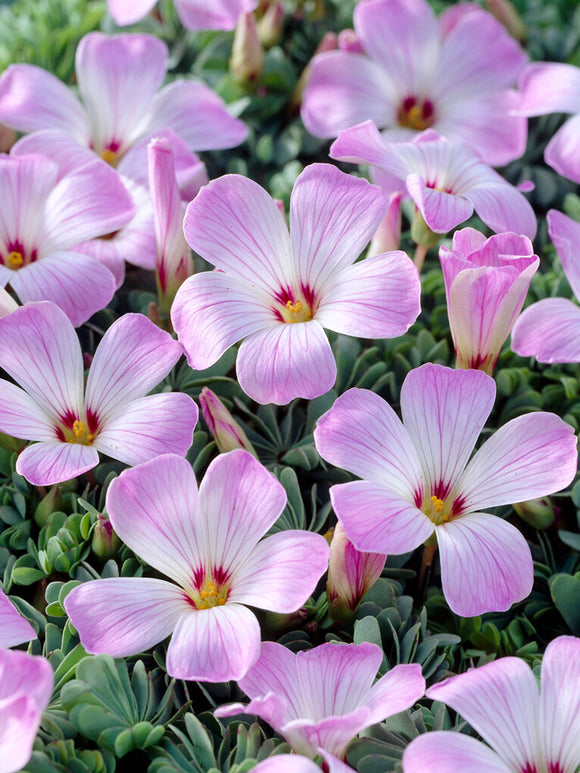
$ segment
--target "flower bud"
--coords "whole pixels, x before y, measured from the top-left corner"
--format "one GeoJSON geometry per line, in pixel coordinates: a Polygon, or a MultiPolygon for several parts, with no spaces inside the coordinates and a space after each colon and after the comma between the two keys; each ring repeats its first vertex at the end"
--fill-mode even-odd
{"type": "Polygon", "coordinates": [[[363,49],[356,33],[353,29],[343,29],[338,36],[338,46],[340,50],[355,53],[363,53],[363,49]]]}
{"type": "Polygon", "coordinates": [[[34,515],[34,520],[41,529],[46,524],[49,518],[53,513],[61,510],[63,506],[62,489],[61,484],[56,484],[50,488],[48,492],[39,502],[36,507],[34,515]]]}
{"type": "Polygon", "coordinates": [[[97,521],[94,528],[91,547],[94,553],[102,560],[108,560],[116,554],[121,545],[121,541],[115,532],[108,516],[103,513],[99,513],[97,517],[97,521]]]}
{"type": "Polygon", "coordinates": [[[373,238],[370,244],[367,256],[368,257],[399,249],[401,232],[401,202],[403,194],[400,192],[394,192],[390,197],[388,210],[373,238]]]}
{"type": "Polygon", "coordinates": [[[327,584],[328,609],[330,617],[336,622],[348,622],[353,616],[362,598],[380,576],[386,560],[387,555],[376,553],[366,553],[357,550],[347,537],[342,524],[338,522],[332,539],[327,584]]]}
{"type": "Polygon", "coordinates": [[[267,49],[275,45],[280,39],[283,30],[284,20],[284,9],[280,0],[273,0],[268,5],[258,23],[258,34],[261,44],[267,49]]]}
{"type": "Polygon", "coordinates": [[[556,515],[556,509],[549,497],[544,497],[513,504],[514,509],[520,518],[537,530],[544,530],[550,527],[554,522],[556,515]]]}
{"type": "Polygon", "coordinates": [[[200,404],[203,417],[214,439],[220,453],[226,453],[232,450],[241,448],[246,450],[257,458],[256,452],[240,425],[234,419],[218,397],[208,388],[203,387],[200,396],[200,404]]]}
{"type": "MultiPolygon", "coordinates": [[[[298,111],[302,102],[302,97],[310,76],[311,66],[309,62],[300,75],[290,99],[290,104],[293,111],[298,111]]],[[[329,51],[337,49],[338,43],[338,38],[335,32],[329,31],[324,35],[313,56],[329,51]]]]}
{"type": "Polygon", "coordinates": [[[229,64],[230,72],[233,77],[238,83],[248,85],[255,84],[261,77],[264,66],[264,51],[259,38],[255,18],[252,13],[240,14],[234,37],[232,52],[229,64]]]}
{"type": "Polygon", "coordinates": [[[527,27],[513,4],[510,0],[486,0],[486,4],[490,12],[505,28],[513,38],[523,43],[527,37],[527,27]]]}

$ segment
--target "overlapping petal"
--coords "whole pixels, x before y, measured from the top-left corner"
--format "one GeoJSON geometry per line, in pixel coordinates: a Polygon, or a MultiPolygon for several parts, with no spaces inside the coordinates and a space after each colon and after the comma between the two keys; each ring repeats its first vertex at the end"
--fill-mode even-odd
{"type": "Polygon", "coordinates": [[[233,30],[241,13],[248,13],[256,8],[258,0],[210,0],[175,0],[176,8],[184,26],[189,30],[210,29],[216,29],[233,30]]]}
{"type": "Polygon", "coordinates": [[[580,224],[571,218],[556,210],[549,210],[546,217],[548,225],[548,231],[568,280],[576,297],[580,299],[580,224]]]}
{"type": "Polygon", "coordinates": [[[60,440],[39,442],[27,447],[20,453],[16,465],[16,471],[34,485],[46,486],[75,478],[97,465],[99,460],[98,453],[95,447],[72,443],[65,443],[60,440]]]}
{"type": "Polygon", "coordinates": [[[580,123],[580,115],[576,115],[566,121],[552,138],[546,147],[544,157],[547,164],[560,174],[576,182],[580,182],[580,164],[578,160],[580,123]]]}
{"type": "Polygon", "coordinates": [[[138,21],[148,14],[155,5],[156,0],[107,0],[108,9],[116,24],[120,26],[126,26],[134,23],[138,21]]]}
{"type": "Polygon", "coordinates": [[[412,741],[406,748],[403,755],[403,764],[405,773],[455,773],[459,770],[472,773],[511,773],[512,769],[504,762],[487,746],[474,738],[458,732],[453,733],[448,731],[433,731],[419,736],[412,741]]]}
{"type": "Polygon", "coordinates": [[[514,326],[511,338],[511,349],[524,358],[534,356],[539,362],[548,363],[580,362],[580,308],[570,300],[563,298],[547,298],[534,303],[521,314],[514,326]]]}
{"type": "Polygon", "coordinates": [[[1,379],[0,384],[0,430],[14,437],[39,441],[54,440],[56,436],[55,427],[55,419],[24,390],[8,381],[1,379]]]}
{"type": "Polygon", "coordinates": [[[535,62],[529,65],[522,74],[519,83],[519,89],[522,95],[517,111],[526,116],[535,116],[555,112],[580,113],[580,68],[573,65],[560,63],[535,62]]]}
{"type": "Polygon", "coordinates": [[[4,592],[0,588],[0,648],[13,647],[36,638],[36,634],[29,621],[20,614],[4,592]]]}

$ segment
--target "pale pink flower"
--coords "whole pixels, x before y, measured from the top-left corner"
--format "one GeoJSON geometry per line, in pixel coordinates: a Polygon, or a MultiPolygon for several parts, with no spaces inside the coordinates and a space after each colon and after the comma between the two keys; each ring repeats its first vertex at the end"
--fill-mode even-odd
{"type": "Polygon", "coordinates": [[[11,602],[6,594],[0,589],[0,648],[13,647],[31,640],[37,638],[36,634],[30,623],[22,616],[11,602]]]}
{"type": "Polygon", "coordinates": [[[30,759],[34,740],[40,724],[42,713],[48,705],[52,693],[54,681],[52,668],[46,659],[29,655],[23,652],[0,648],[0,773],[14,773],[22,769],[30,759]]]}
{"type": "MultiPolygon", "coordinates": [[[[531,305],[518,317],[512,332],[511,349],[522,357],[534,357],[541,363],[580,363],[580,309],[577,304],[567,298],[545,298],[531,305]]],[[[555,210],[550,210],[547,215],[548,230],[576,299],[580,302],[580,223],[555,210]]]]}
{"type": "Polygon", "coordinates": [[[180,287],[171,310],[172,321],[185,350],[190,366],[201,370],[213,364],[230,346],[244,338],[237,357],[237,375],[241,388],[257,402],[285,404],[296,397],[313,398],[330,390],[336,378],[336,362],[323,328],[363,338],[388,338],[403,334],[415,320],[419,310],[420,286],[417,271],[403,251],[387,253],[354,263],[379,225],[387,209],[387,198],[378,188],[326,164],[312,164],[296,179],[290,206],[290,235],[283,215],[266,191],[252,180],[236,175],[227,175],[206,185],[188,208],[184,225],[186,239],[194,250],[220,270],[193,275],[180,287]]]}
{"type": "Polygon", "coordinates": [[[560,174],[576,182],[580,182],[580,68],[574,65],[561,63],[544,63],[540,62],[531,64],[524,70],[520,79],[521,99],[516,112],[524,116],[535,116],[553,113],[569,113],[574,114],[556,132],[546,147],[544,157],[546,162],[560,174]]]}
{"type": "Polygon", "coordinates": [[[491,375],[502,347],[523,305],[531,280],[539,265],[539,258],[533,254],[533,245],[527,237],[508,232],[487,238],[475,229],[467,228],[454,233],[451,249],[442,246],[439,253],[445,284],[450,325],[456,353],[458,367],[480,369],[491,375]]]}
{"type": "Polygon", "coordinates": [[[109,328],[95,352],[85,387],[83,357],[77,334],[65,314],[51,302],[26,304],[0,320],[0,365],[17,383],[0,380],[0,430],[15,437],[38,441],[21,451],[16,466],[17,471],[35,485],[48,485],[73,478],[97,466],[100,452],[131,466],[168,452],[187,453],[199,412],[188,394],[164,393],[146,396],[170,371],[182,354],[180,345],[141,314],[125,314],[109,328]]]}
{"type": "Polygon", "coordinates": [[[462,143],[448,141],[431,130],[425,131],[412,142],[389,143],[384,139],[372,121],[368,121],[341,133],[330,149],[330,156],[337,160],[368,164],[383,170],[402,182],[428,227],[436,233],[446,233],[469,218],[475,211],[487,226],[496,232],[512,231],[533,238],[537,228],[536,218],[532,207],[519,190],[510,184],[477,156],[475,152],[462,143]]]}
{"type": "MultiPolygon", "coordinates": [[[[321,768],[309,758],[300,755],[292,754],[274,754],[256,765],[252,770],[256,773],[320,773],[321,768]]],[[[340,760],[333,756],[328,754],[324,750],[320,749],[318,751],[324,759],[328,773],[356,773],[353,769],[340,760]]]]}
{"type": "Polygon", "coordinates": [[[0,286],[9,285],[22,302],[49,300],[60,306],[75,325],[80,325],[109,302],[115,290],[115,280],[110,271],[93,258],[83,254],[77,248],[79,243],[114,231],[126,224],[134,215],[134,205],[115,172],[106,165],[96,160],[61,177],[57,164],[45,156],[27,155],[18,157],[0,157],[0,188],[2,192],[2,206],[0,214],[0,286]]]}
{"type": "Polygon", "coordinates": [[[384,656],[379,646],[369,643],[355,644],[327,643],[306,651],[295,653],[277,643],[264,641],[258,660],[239,682],[239,687],[252,699],[248,705],[238,703],[220,707],[214,712],[221,717],[242,713],[258,715],[284,737],[296,752],[314,758],[321,749],[339,758],[344,758],[348,743],[362,730],[412,706],[424,694],[425,682],[419,665],[397,665],[373,684],[375,676],[384,656]]]}
{"type": "Polygon", "coordinates": [[[167,672],[176,678],[217,682],[242,678],[259,657],[261,636],[258,620],[246,605],[281,613],[295,612],[308,599],[327,566],[329,550],[323,536],[303,531],[284,531],[261,539],[279,517],[286,503],[285,489],[256,459],[244,450],[234,450],[215,459],[210,465],[198,491],[192,467],[184,458],[170,454],[126,471],[112,482],[107,494],[107,509],[116,534],[141,558],[174,582],[151,578],[113,578],[87,582],[71,590],[64,605],[88,652],[122,657],[142,652],[173,634],[167,650],[167,672]]]}
{"type": "MultiPolygon", "coordinates": [[[[258,0],[175,0],[176,10],[184,26],[190,30],[218,29],[233,30],[240,14],[250,12],[258,6],[258,0]]],[[[109,11],[116,23],[120,26],[130,25],[138,21],[148,14],[156,4],[157,0],[107,0],[109,11]]]]}
{"type": "Polygon", "coordinates": [[[533,581],[533,564],[528,544],[520,532],[506,520],[481,510],[548,495],[569,485],[577,470],[576,440],[572,427],[552,413],[537,412],[515,418],[496,431],[470,459],[475,443],[493,406],[496,390],[494,380],[481,371],[452,369],[429,363],[410,372],[401,389],[402,422],[384,400],[369,390],[351,389],[338,398],[331,409],[319,420],[314,434],[317,450],[323,458],[363,479],[331,487],[331,503],[348,536],[359,550],[401,555],[414,549],[434,535],[439,547],[443,593],[453,612],[470,617],[490,611],[504,611],[530,593],[533,581]]]}
{"type": "Polygon", "coordinates": [[[496,19],[473,4],[459,4],[444,12],[438,21],[429,3],[424,0],[368,0],[357,5],[354,12],[355,33],[364,53],[345,50],[330,52],[314,57],[302,105],[302,118],[308,130],[319,137],[334,138],[343,130],[370,119],[382,130],[387,141],[411,140],[418,131],[431,128],[452,141],[466,143],[490,165],[502,165],[522,155],[525,149],[527,132],[526,120],[510,112],[518,103],[518,94],[510,89],[527,61],[527,56],[496,19]]]}
{"type": "Polygon", "coordinates": [[[580,638],[561,635],[548,644],[541,666],[541,688],[532,671],[524,661],[516,657],[504,657],[450,678],[427,689],[427,697],[447,704],[468,722],[486,743],[462,733],[447,731],[428,732],[414,739],[406,749],[403,758],[404,773],[563,773],[576,773],[580,764],[580,638]]]}

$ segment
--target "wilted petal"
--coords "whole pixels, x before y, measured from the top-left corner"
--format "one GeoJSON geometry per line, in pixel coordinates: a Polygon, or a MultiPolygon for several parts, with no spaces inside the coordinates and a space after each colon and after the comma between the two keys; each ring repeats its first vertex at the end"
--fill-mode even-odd
{"type": "Polygon", "coordinates": [[[170,676],[191,681],[222,682],[241,679],[257,659],[260,651],[260,629],[257,619],[251,611],[242,605],[228,604],[208,609],[196,610],[180,619],[176,627],[167,651],[167,671],[170,676]]]}
{"type": "Polygon", "coordinates": [[[488,612],[506,611],[515,603],[527,597],[531,591],[533,583],[533,565],[528,544],[520,532],[512,525],[497,516],[481,513],[471,513],[466,516],[453,519],[435,529],[440,552],[442,585],[445,597],[452,611],[463,617],[473,617],[488,612]]]}
{"type": "Polygon", "coordinates": [[[336,365],[330,345],[322,327],[316,319],[308,322],[282,323],[246,338],[240,348],[237,360],[237,373],[240,386],[247,395],[261,404],[272,403],[283,405],[298,397],[312,399],[325,393],[332,388],[336,379],[336,365]]]}
{"type": "Polygon", "coordinates": [[[83,645],[87,651],[93,654],[108,654],[114,657],[125,657],[147,650],[167,637],[174,629],[181,617],[195,612],[182,589],[161,579],[124,577],[100,579],[83,583],[74,588],[67,596],[64,603],[66,611],[79,634],[83,645]]]}
{"type": "Polygon", "coordinates": [[[99,462],[98,452],[94,446],[87,446],[76,443],[67,443],[59,440],[39,442],[27,447],[20,453],[16,465],[17,472],[22,475],[31,483],[38,486],[47,486],[72,479],[95,467],[99,462]]]}
{"type": "Polygon", "coordinates": [[[0,588],[0,648],[13,647],[36,638],[37,636],[29,621],[22,616],[11,602],[6,594],[0,588]]]}
{"type": "Polygon", "coordinates": [[[478,740],[459,732],[443,731],[432,731],[419,736],[411,741],[405,750],[403,756],[404,773],[456,773],[459,769],[465,773],[511,773],[512,768],[507,766],[494,751],[478,740]]]}
{"type": "Polygon", "coordinates": [[[562,298],[547,298],[533,304],[522,313],[514,325],[511,338],[511,347],[514,352],[524,357],[534,356],[541,363],[553,363],[580,362],[580,308],[570,300],[562,298]]]}

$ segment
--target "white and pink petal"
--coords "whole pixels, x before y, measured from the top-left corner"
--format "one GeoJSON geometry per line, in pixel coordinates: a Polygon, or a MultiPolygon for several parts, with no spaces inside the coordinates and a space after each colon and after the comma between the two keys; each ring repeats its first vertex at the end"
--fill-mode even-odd
{"type": "Polygon", "coordinates": [[[580,308],[570,300],[563,298],[547,298],[534,303],[525,310],[516,321],[511,335],[511,349],[522,357],[534,357],[541,363],[553,363],[580,362],[580,308]]]}
{"type": "Polygon", "coordinates": [[[76,443],[69,443],[59,440],[38,442],[24,449],[17,458],[16,471],[34,485],[39,486],[48,486],[73,479],[96,466],[99,460],[98,452],[95,447],[76,443]]]}
{"type": "Polygon", "coordinates": [[[446,731],[431,731],[416,738],[407,746],[403,755],[404,773],[456,773],[459,769],[464,773],[511,773],[512,769],[489,747],[472,737],[458,732],[446,731]]]}

